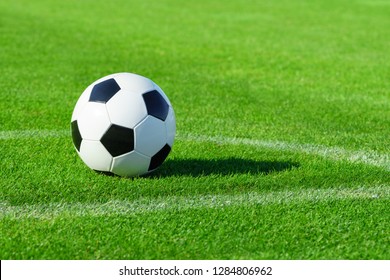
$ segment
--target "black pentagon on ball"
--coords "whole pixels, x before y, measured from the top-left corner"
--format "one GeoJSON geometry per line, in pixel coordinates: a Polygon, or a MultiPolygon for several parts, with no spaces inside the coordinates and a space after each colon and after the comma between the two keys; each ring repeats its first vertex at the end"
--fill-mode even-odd
{"type": "Polygon", "coordinates": [[[163,121],[165,121],[166,118],[168,114],[169,109],[169,105],[163,97],[157,90],[154,90],[143,94],[143,98],[147,109],[147,113],[163,121]]]}
{"type": "Polygon", "coordinates": [[[80,150],[81,143],[82,141],[82,137],[79,130],[77,120],[71,122],[71,126],[72,138],[74,145],[79,152],[80,150]]]}
{"type": "Polygon", "coordinates": [[[159,167],[164,161],[167,157],[171,150],[171,148],[167,143],[165,146],[152,157],[151,160],[148,170],[149,171],[151,171],[159,167]]]}
{"type": "Polygon", "coordinates": [[[89,100],[90,102],[94,102],[105,103],[109,101],[120,89],[120,88],[115,79],[111,78],[111,79],[106,80],[99,83],[94,86],[91,92],[89,100]]]}
{"type": "Polygon", "coordinates": [[[112,124],[102,137],[100,141],[107,150],[113,157],[121,155],[130,152],[134,150],[134,133],[133,129],[128,128],[113,124],[112,124]]]}

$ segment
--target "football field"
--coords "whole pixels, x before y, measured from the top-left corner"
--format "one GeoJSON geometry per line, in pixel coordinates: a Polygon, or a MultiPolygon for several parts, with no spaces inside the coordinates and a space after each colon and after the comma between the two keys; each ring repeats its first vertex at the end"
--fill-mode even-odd
{"type": "Polygon", "coordinates": [[[390,1],[368,0],[230,0],[226,1],[212,0],[184,1],[119,0],[49,1],[8,0],[0,2],[0,247],[0,259],[390,259],[390,1]],[[73,146],[70,128],[71,115],[78,98],[87,86],[103,76],[118,72],[130,72],[145,76],[157,83],[169,97],[176,114],[177,135],[170,155],[157,171],[147,176],[132,178],[109,176],[92,171],[81,161],[73,146]]]}

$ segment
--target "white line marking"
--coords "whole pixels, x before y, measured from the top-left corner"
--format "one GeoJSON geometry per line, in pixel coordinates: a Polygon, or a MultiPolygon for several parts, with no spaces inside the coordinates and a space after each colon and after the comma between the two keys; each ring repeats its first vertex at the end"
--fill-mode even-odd
{"type": "MultiPolygon", "coordinates": [[[[249,146],[280,151],[285,151],[320,156],[333,160],[345,160],[354,163],[359,163],[382,168],[390,172],[390,154],[380,154],[374,151],[349,150],[339,147],[328,147],[323,145],[309,144],[302,144],[290,142],[261,140],[245,138],[237,138],[218,136],[196,135],[194,134],[178,133],[176,140],[181,141],[206,142],[224,144],[249,146]]],[[[68,130],[26,130],[4,131],[0,131],[0,140],[5,140],[29,138],[71,137],[70,129],[68,130]]]]}
{"type": "Polygon", "coordinates": [[[33,138],[50,138],[67,137],[65,136],[71,137],[70,127],[68,130],[24,130],[4,131],[0,131],[0,140],[22,139],[33,138]]]}
{"type": "Polygon", "coordinates": [[[232,206],[249,206],[279,204],[293,203],[330,201],[335,200],[350,200],[363,199],[367,200],[385,199],[389,199],[390,195],[390,185],[380,185],[378,186],[363,186],[351,188],[343,187],[339,187],[331,189],[318,189],[289,191],[271,192],[265,193],[251,192],[234,195],[201,195],[188,197],[184,196],[175,196],[152,199],[144,198],[134,201],[112,200],[105,203],[83,203],[79,202],[73,203],[56,203],[33,205],[12,206],[6,203],[0,203],[0,218],[11,218],[15,219],[32,218],[48,219],[67,216],[76,217],[90,216],[94,217],[116,215],[136,215],[162,211],[182,211],[192,209],[217,209],[232,206]]]}
{"type": "Polygon", "coordinates": [[[371,152],[365,151],[355,151],[349,150],[339,147],[328,147],[323,145],[291,143],[292,142],[272,141],[260,140],[244,138],[234,138],[218,136],[217,137],[207,136],[202,136],[191,134],[179,134],[177,137],[178,140],[200,142],[210,142],[222,144],[241,145],[265,148],[274,150],[283,151],[302,153],[313,155],[315,155],[334,160],[346,160],[355,163],[362,163],[368,165],[384,168],[386,170],[390,170],[390,154],[382,154],[372,151],[371,152]]]}

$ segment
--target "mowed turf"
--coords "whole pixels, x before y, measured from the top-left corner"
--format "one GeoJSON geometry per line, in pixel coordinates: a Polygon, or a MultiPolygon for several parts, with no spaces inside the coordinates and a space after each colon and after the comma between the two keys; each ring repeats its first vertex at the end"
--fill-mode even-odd
{"type": "Polygon", "coordinates": [[[390,230],[390,52],[390,5],[385,1],[237,1],[97,1],[15,1],[0,2],[0,140],[1,144],[0,163],[0,259],[389,259],[390,230]],[[177,124],[177,138],[170,156],[160,169],[149,176],[131,179],[108,176],[91,171],[80,160],[73,147],[69,127],[73,108],[80,94],[91,83],[102,76],[116,72],[133,72],[150,78],[162,87],[175,109],[177,124]]]}

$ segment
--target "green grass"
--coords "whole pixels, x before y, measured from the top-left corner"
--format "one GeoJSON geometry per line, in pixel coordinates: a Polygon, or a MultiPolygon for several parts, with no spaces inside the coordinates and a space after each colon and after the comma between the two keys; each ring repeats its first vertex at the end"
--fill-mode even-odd
{"type": "Polygon", "coordinates": [[[16,0],[0,2],[0,141],[1,145],[0,162],[0,259],[390,259],[390,218],[388,214],[390,199],[390,53],[389,4],[385,1],[303,1],[186,1],[65,1],[61,2],[16,0]],[[149,77],[163,88],[175,109],[178,133],[172,152],[162,167],[150,176],[131,179],[101,175],[90,170],[81,162],[73,147],[69,129],[72,110],[81,92],[94,80],[114,72],[133,72],[149,77]]]}

